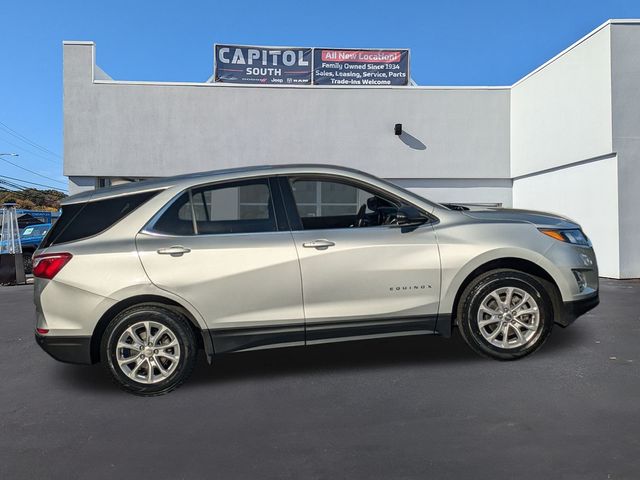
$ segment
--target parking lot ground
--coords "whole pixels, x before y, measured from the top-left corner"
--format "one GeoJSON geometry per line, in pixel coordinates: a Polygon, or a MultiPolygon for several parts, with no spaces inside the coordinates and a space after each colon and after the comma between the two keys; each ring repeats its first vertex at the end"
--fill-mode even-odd
{"type": "Polygon", "coordinates": [[[556,328],[543,350],[518,362],[499,362],[476,357],[455,333],[451,339],[424,336],[222,355],[211,368],[201,359],[191,380],[167,397],[140,398],[118,391],[101,366],[74,366],[56,362],[39,349],[33,339],[34,317],[31,286],[0,288],[0,479],[40,478],[86,479],[91,478],[276,478],[569,479],[640,479],[640,281],[602,281],[601,305],[566,329],[556,328]]]}

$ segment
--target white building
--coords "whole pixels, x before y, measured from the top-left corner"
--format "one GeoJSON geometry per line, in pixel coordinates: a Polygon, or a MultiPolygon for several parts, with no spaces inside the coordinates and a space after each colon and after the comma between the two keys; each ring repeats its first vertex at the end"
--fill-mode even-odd
{"type": "Polygon", "coordinates": [[[618,278],[640,277],[640,79],[640,20],[610,20],[513,85],[501,87],[379,87],[264,86],[199,83],[114,81],[95,64],[95,45],[91,42],[64,42],[64,169],[72,193],[109,183],[244,165],[292,163],[329,163],[353,167],[384,177],[437,201],[493,204],[561,213],[580,222],[594,243],[603,276],[618,278]],[[403,123],[404,135],[394,136],[394,124],[403,123]]]}

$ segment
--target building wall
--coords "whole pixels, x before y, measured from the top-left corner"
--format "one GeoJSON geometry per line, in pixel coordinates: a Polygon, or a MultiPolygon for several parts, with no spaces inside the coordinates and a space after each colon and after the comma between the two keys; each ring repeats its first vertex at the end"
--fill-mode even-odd
{"type": "MultiPolygon", "coordinates": [[[[440,203],[460,203],[493,205],[505,207],[512,207],[512,181],[508,179],[400,179],[390,178],[389,180],[420,195],[440,203]]],[[[76,176],[69,176],[69,191],[71,195],[95,189],[96,177],[76,176]]],[[[128,182],[124,179],[119,178],[118,180],[111,179],[111,185],[115,185],[128,182]]]]}
{"type": "Polygon", "coordinates": [[[637,24],[628,24],[620,23],[612,29],[612,64],[613,140],[614,148],[619,158],[618,167],[619,187],[618,191],[620,211],[620,274],[622,278],[640,277],[640,100],[640,29],[637,24]]]}
{"type": "Polygon", "coordinates": [[[562,215],[578,222],[592,242],[597,256],[601,276],[616,278],[620,277],[619,257],[618,180],[618,160],[616,155],[603,159],[551,170],[541,174],[533,175],[514,180],[513,185],[513,198],[516,207],[546,211],[562,215]]]}
{"type": "Polygon", "coordinates": [[[611,102],[611,65],[610,38],[611,26],[605,25],[581,40],[515,84],[511,90],[511,175],[515,177],[612,153],[611,102]]]}
{"type": "Polygon", "coordinates": [[[65,174],[76,176],[147,176],[156,172],[166,175],[246,165],[270,163],[332,163],[362,169],[382,177],[413,178],[509,178],[509,89],[478,89],[272,87],[238,86],[206,84],[138,84],[105,80],[92,82],[93,45],[64,44],[64,70],[65,174]],[[392,132],[395,123],[402,123],[405,133],[400,138],[392,132]]]}
{"type": "Polygon", "coordinates": [[[611,31],[619,26],[605,24],[515,84],[511,91],[511,170],[513,177],[513,207],[549,211],[569,217],[581,224],[593,243],[599,262],[601,276],[620,277],[620,230],[618,202],[618,160],[613,147],[611,89],[612,80],[611,59],[611,31]]]}
{"type": "Polygon", "coordinates": [[[512,207],[512,179],[391,179],[391,181],[397,184],[431,200],[441,203],[461,203],[495,205],[506,207],[512,207]]]}
{"type": "Polygon", "coordinates": [[[69,194],[72,195],[87,191],[94,190],[96,187],[96,181],[95,177],[69,176],[68,179],[69,181],[68,186],[69,194]]]}

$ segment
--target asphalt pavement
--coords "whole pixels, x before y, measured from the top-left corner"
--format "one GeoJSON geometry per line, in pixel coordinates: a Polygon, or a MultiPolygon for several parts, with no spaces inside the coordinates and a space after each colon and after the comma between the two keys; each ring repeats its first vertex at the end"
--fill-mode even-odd
{"type": "Polygon", "coordinates": [[[77,366],[58,363],[41,350],[33,340],[34,316],[32,286],[0,287],[0,479],[117,479],[121,478],[190,479],[312,479],[316,478],[379,479],[640,479],[640,281],[602,281],[601,305],[567,329],[555,328],[547,344],[534,355],[516,362],[498,362],[478,357],[467,348],[456,331],[451,339],[422,336],[232,354],[219,357],[210,368],[202,357],[191,380],[170,395],[153,398],[136,397],[117,390],[101,365],[77,366]]]}

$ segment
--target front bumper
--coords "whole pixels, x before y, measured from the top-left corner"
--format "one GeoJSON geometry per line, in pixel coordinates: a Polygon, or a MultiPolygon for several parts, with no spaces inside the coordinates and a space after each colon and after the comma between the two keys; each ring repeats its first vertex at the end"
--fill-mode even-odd
{"type": "Polygon", "coordinates": [[[575,301],[563,302],[563,307],[560,315],[556,316],[555,321],[557,323],[563,327],[567,326],[574,322],[577,318],[596,307],[599,303],[599,293],[597,290],[595,293],[585,298],[575,301]]]}
{"type": "Polygon", "coordinates": [[[60,336],[53,336],[41,335],[35,332],[35,339],[39,346],[52,357],[57,360],[62,362],[78,364],[91,364],[91,336],[66,337],[60,336]]]}

